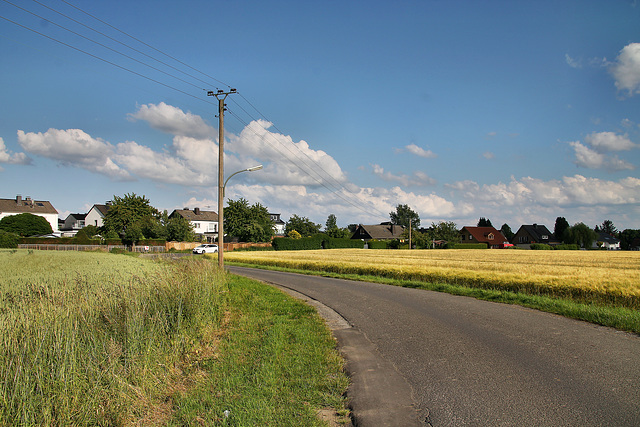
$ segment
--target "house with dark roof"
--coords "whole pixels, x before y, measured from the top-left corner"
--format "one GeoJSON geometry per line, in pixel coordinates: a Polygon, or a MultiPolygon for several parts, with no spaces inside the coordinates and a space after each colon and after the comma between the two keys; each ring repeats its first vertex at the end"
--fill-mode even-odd
{"type": "Polygon", "coordinates": [[[546,226],[535,223],[531,225],[522,225],[515,234],[511,241],[514,245],[520,248],[529,249],[532,243],[537,243],[551,245],[557,245],[561,243],[560,241],[556,239],[555,235],[548,230],[546,226]]]}
{"type": "Polygon", "coordinates": [[[98,227],[103,227],[103,221],[111,205],[111,201],[109,201],[104,204],[94,204],[86,215],[85,220],[85,225],[92,225],[98,227]]]}
{"type": "Polygon", "coordinates": [[[218,224],[219,218],[217,213],[213,211],[204,211],[197,207],[191,210],[186,207],[183,209],[175,209],[169,216],[169,218],[179,216],[187,219],[191,224],[195,233],[199,235],[205,240],[213,243],[218,236],[218,224]]]}
{"type": "Polygon", "coordinates": [[[25,213],[29,213],[35,215],[44,217],[50,224],[54,234],[57,234],[59,229],[58,224],[58,212],[49,201],[32,200],[32,198],[28,196],[23,199],[21,195],[17,195],[15,199],[0,199],[0,219],[9,216],[25,213]]]}
{"type": "Polygon", "coordinates": [[[505,248],[509,243],[507,238],[498,230],[493,227],[478,227],[464,226],[459,233],[460,243],[481,243],[486,244],[489,249],[496,249],[505,248]]]}
{"type": "Polygon", "coordinates": [[[276,214],[272,213],[269,213],[270,217],[274,224],[273,228],[275,233],[275,236],[284,236],[284,232],[286,224],[280,217],[281,215],[280,213],[276,214]]]}
{"type": "Polygon", "coordinates": [[[72,237],[76,235],[79,230],[86,226],[85,221],[87,214],[82,214],[78,213],[74,214],[73,213],[68,215],[64,221],[63,225],[60,229],[61,237],[72,237]]]}
{"type": "Polygon", "coordinates": [[[621,244],[620,240],[614,237],[607,233],[603,232],[597,232],[598,236],[596,240],[593,244],[593,248],[601,248],[609,250],[621,250],[621,244]]]}
{"type": "Polygon", "coordinates": [[[367,241],[370,240],[390,240],[399,239],[405,230],[404,226],[393,224],[389,222],[385,222],[378,225],[358,225],[354,233],[351,238],[354,239],[358,239],[367,241]]]}

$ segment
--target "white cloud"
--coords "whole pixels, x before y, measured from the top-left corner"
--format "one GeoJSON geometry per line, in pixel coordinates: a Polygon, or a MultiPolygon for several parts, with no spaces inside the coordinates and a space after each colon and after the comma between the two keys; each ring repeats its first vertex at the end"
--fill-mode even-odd
{"type": "Polygon", "coordinates": [[[3,138],[0,137],[0,163],[13,164],[17,164],[24,165],[31,164],[31,159],[24,153],[13,153],[7,149],[5,144],[3,138]]]}
{"type": "Polygon", "coordinates": [[[565,54],[565,60],[568,65],[573,68],[582,68],[582,66],[581,61],[573,58],[568,54],[565,54]]]}
{"type": "Polygon", "coordinates": [[[618,135],[613,132],[595,132],[585,137],[585,142],[595,149],[599,152],[619,151],[630,150],[637,147],[628,137],[627,135],[618,135]]]}
{"type": "Polygon", "coordinates": [[[530,177],[524,177],[517,181],[513,176],[508,184],[501,183],[481,186],[474,182],[470,181],[452,184],[447,187],[464,192],[465,199],[470,202],[484,202],[493,207],[512,206],[528,206],[569,207],[607,205],[630,205],[640,203],[640,179],[631,177],[622,179],[617,182],[585,177],[580,174],[556,180],[545,181],[530,177]]]}
{"type": "Polygon", "coordinates": [[[385,172],[383,167],[373,163],[372,168],[374,174],[383,180],[389,182],[396,182],[403,186],[423,186],[434,185],[436,184],[436,180],[430,177],[425,173],[420,171],[414,172],[412,177],[405,174],[399,175],[395,175],[389,172],[385,172]]]}
{"type": "Polygon", "coordinates": [[[614,63],[611,64],[609,70],[615,80],[615,86],[620,91],[627,91],[629,97],[640,93],[640,43],[630,43],[621,50],[614,63]]]}
{"type": "Polygon", "coordinates": [[[233,152],[243,163],[242,168],[252,166],[257,163],[264,163],[270,162],[270,166],[261,171],[261,181],[273,184],[286,185],[292,185],[329,186],[334,187],[343,185],[347,183],[347,178],[338,163],[332,156],[321,150],[313,150],[305,140],[294,142],[290,136],[280,134],[267,130],[273,125],[265,120],[258,120],[252,122],[243,129],[239,135],[229,135],[229,142],[225,147],[225,152],[233,152]]]}
{"type": "Polygon", "coordinates": [[[105,175],[115,179],[129,179],[130,175],[127,171],[120,168],[112,159],[114,152],[114,147],[107,142],[92,137],[80,129],[72,129],[64,130],[50,129],[44,133],[38,133],[18,131],[18,140],[23,149],[28,152],[55,160],[61,164],[74,166],[105,175]]]}
{"type": "Polygon", "coordinates": [[[185,113],[179,108],[161,102],[160,104],[148,104],[140,106],[137,112],[129,114],[130,119],[147,121],[152,128],[160,130],[171,135],[191,137],[197,139],[214,139],[217,135],[215,129],[207,124],[202,118],[189,112],[185,113]]]}
{"type": "Polygon", "coordinates": [[[484,152],[482,155],[485,159],[490,160],[495,158],[495,154],[491,152],[487,151],[488,152],[484,152]]]}
{"type": "Polygon", "coordinates": [[[425,158],[436,158],[438,154],[436,154],[430,150],[426,150],[420,147],[415,144],[411,144],[404,147],[409,152],[417,156],[425,158]]]}

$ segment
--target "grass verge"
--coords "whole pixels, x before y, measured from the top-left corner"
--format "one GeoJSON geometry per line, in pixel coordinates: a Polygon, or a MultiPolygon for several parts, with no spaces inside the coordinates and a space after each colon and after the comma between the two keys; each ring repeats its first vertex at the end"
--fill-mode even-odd
{"type": "Polygon", "coordinates": [[[269,265],[243,263],[226,260],[227,264],[245,267],[257,268],[328,277],[339,278],[350,280],[372,282],[449,293],[454,295],[467,296],[479,299],[502,303],[515,304],[539,310],[622,330],[640,334],[640,311],[628,308],[578,302],[567,299],[494,289],[485,289],[453,284],[394,279],[371,275],[343,274],[323,271],[294,269],[269,265]]]}
{"type": "Polygon", "coordinates": [[[315,413],[327,406],[344,412],[343,394],[348,381],[342,370],[342,363],[330,334],[316,314],[305,305],[267,286],[231,275],[222,275],[212,260],[188,258],[173,262],[161,262],[105,253],[0,250],[0,426],[47,425],[137,426],[194,425],[300,425],[321,425],[315,413]]]}

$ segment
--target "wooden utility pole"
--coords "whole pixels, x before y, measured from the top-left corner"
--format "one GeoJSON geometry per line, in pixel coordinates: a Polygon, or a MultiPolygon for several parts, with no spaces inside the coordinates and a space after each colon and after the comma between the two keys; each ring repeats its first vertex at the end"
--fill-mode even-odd
{"type": "Polygon", "coordinates": [[[220,270],[224,268],[224,194],[224,118],[225,104],[224,102],[229,94],[236,93],[236,89],[230,89],[228,93],[220,89],[217,92],[209,91],[207,96],[215,96],[218,100],[219,135],[219,159],[218,188],[218,262],[220,270]]]}

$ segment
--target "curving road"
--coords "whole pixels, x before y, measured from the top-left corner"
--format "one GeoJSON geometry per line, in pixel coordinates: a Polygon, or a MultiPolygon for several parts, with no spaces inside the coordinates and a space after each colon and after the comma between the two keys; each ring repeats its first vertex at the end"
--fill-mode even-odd
{"type": "Polygon", "coordinates": [[[349,391],[358,425],[509,426],[640,426],[640,336],[516,306],[494,303],[434,292],[376,284],[235,267],[228,267],[231,272],[292,289],[331,308],[349,323],[332,329],[347,360],[353,383],[349,391]]]}

